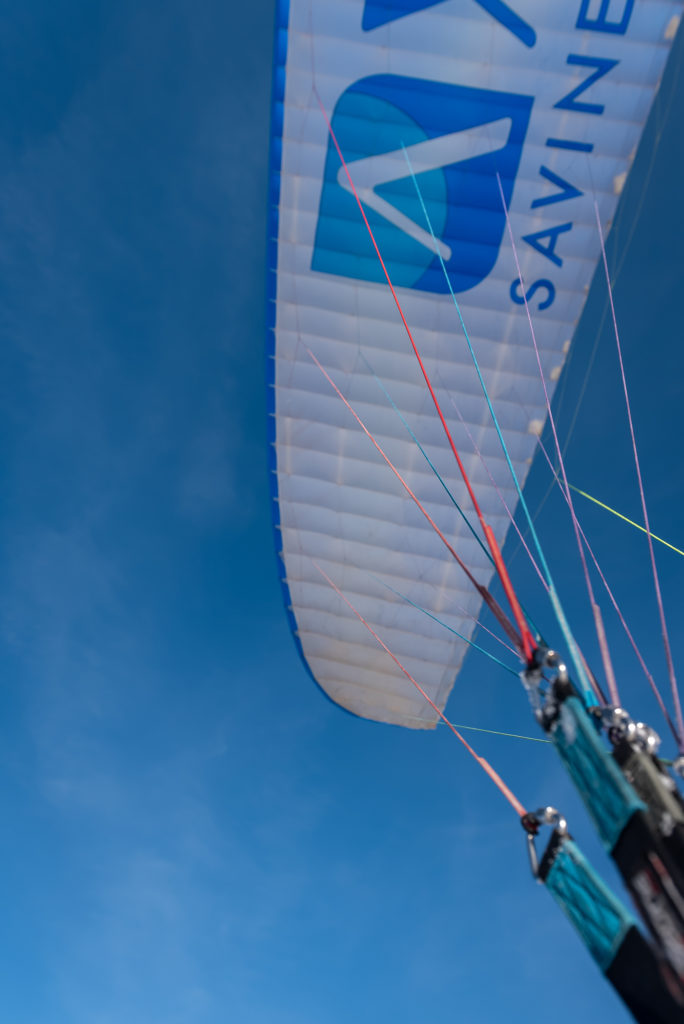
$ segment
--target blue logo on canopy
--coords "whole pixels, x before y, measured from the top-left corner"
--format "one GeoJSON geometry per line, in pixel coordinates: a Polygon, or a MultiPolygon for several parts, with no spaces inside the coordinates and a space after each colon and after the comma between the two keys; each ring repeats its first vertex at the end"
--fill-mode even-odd
{"type": "Polygon", "coordinates": [[[443,0],[388,0],[365,0],[362,22],[362,28],[367,31],[397,19],[443,2],[443,0]]]}
{"type": "MultiPolygon", "coordinates": [[[[394,285],[439,293],[449,290],[406,158],[408,154],[453,290],[460,293],[479,284],[494,268],[505,228],[505,217],[497,180],[500,175],[507,206],[511,198],[533,101],[531,97],[390,75],[376,75],[356,82],[339,97],[331,124],[394,285]]],[[[313,270],[366,281],[383,282],[384,275],[333,142],[329,139],[312,263],[313,270]]]]}
{"type": "MultiPolygon", "coordinates": [[[[362,18],[362,27],[364,31],[370,31],[386,24],[444,2],[444,0],[365,0],[362,18]]],[[[536,44],[536,34],[531,26],[526,22],[503,0],[475,0],[475,2],[496,21],[513,34],[526,46],[531,47],[536,44]]]]}

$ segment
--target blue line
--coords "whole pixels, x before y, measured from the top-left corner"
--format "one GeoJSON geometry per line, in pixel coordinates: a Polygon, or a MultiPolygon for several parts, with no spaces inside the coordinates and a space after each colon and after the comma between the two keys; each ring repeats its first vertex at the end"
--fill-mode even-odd
{"type": "MultiPolygon", "coordinates": [[[[435,475],[443,487],[451,501],[459,512],[470,531],[491,564],[495,567],[495,563],[488,549],[481,540],[464,512],[451,493],[445,482],[423,448],[410,426],[390,395],[380,379],[375,373],[364,353],[360,353],[361,357],[402,422],[435,475]]],[[[523,604],[519,602],[522,610],[538,636],[541,636],[541,632],[538,628],[533,618],[523,604]]]]}
{"type": "Polygon", "coordinates": [[[362,358],[389,402],[413,440],[455,507],[473,536],[493,566],[494,560],[462,509],[454,497],[437,469],[426,452],[402,413],[364,355],[360,353],[362,358]]]}
{"type": "Polygon", "coordinates": [[[568,645],[578,677],[584,691],[585,704],[593,704],[595,700],[589,681],[579,656],[579,652],[562,607],[527,504],[514,468],[497,418],[457,300],[433,230],[429,215],[406,148],[402,142],[402,147],[417,194],[453,301],[456,308],[468,347],[474,365],[510,472],[534,542],[549,589],[549,594],[557,621],[568,645]]]}
{"type": "Polygon", "coordinates": [[[384,581],[372,574],[368,574],[375,580],[381,584],[393,593],[463,641],[483,654],[499,665],[512,675],[518,677],[518,671],[507,665],[491,653],[444,622],[436,616],[384,581]]]}

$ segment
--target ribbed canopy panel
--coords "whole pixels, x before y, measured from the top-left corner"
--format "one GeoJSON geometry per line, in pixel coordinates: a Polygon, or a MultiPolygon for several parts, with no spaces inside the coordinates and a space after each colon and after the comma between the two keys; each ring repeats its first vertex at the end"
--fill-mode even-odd
{"type": "Polygon", "coordinates": [[[496,488],[514,509],[515,494],[406,161],[407,151],[519,477],[524,481],[546,411],[497,180],[508,203],[548,385],[552,393],[585,300],[600,251],[593,204],[595,197],[604,227],[609,226],[667,58],[682,4],[665,0],[481,3],[470,0],[293,0],[280,8],[275,51],[269,257],[269,374],[274,514],[286,601],[301,653],[317,682],[334,701],[360,716],[413,727],[432,727],[435,713],[320,574],[320,566],[441,708],[445,707],[467,645],[409,602],[438,616],[463,636],[471,636],[480,598],[308,354],[314,353],[480,582],[488,582],[492,569],[384,392],[395,402],[458,502],[472,515],[465,490],[331,139],[316,95],[328,114],[483,510],[502,544],[509,524],[496,488]],[[459,413],[487,461],[495,486],[476,454],[459,413]]]}

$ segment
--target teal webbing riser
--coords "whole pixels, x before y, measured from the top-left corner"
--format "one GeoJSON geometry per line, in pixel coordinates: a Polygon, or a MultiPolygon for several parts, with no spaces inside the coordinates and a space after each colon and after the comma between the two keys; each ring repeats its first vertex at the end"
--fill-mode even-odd
{"type": "Polygon", "coordinates": [[[584,943],[603,972],[608,970],[629,929],[636,925],[636,920],[600,879],[574,842],[568,838],[559,849],[545,879],[546,886],[580,935],[584,943]]]}
{"type": "Polygon", "coordinates": [[[574,927],[600,969],[639,1024],[680,1024],[684,1018],[684,992],[637,927],[634,917],[606,886],[572,840],[555,832],[540,866],[539,876],[574,927]]]}
{"type": "Polygon", "coordinates": [[[561,704],[559,714],[550,730],[550,737],[573,780],[593,820],[602,841],[608,852],[612,851],[631,817],[639,810],[645,811],[646,807],[624,777],[620,769],[604,746],[593,722],[579,698],[570,696],[561,704]]]}

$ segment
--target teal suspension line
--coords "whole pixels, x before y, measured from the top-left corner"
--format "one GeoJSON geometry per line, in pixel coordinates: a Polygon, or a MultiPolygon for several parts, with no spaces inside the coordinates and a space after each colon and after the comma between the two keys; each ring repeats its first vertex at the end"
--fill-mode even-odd
{"type": "Polygon", "coordinates": [[[505,458],[530,530],[549,589],[549,594],[556,618],[568,646],[579,681],[584,692],[585,702],[589,705],[595,703],[595,698],[575,640],[568,623],[547,562],[528,506],[514,468],[475,353],[439,247],[423,197],[407,151],[402,142],[402,147],[413,183],[441,266],[464,333],[465,339],[505,458]]]}

